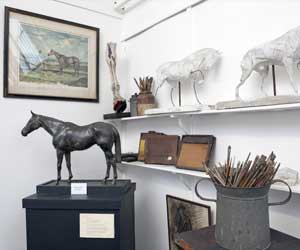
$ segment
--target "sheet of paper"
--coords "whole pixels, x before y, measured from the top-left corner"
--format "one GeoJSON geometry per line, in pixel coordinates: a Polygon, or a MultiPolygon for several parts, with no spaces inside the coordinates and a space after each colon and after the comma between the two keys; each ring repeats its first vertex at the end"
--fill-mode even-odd
{"type": "Polygon", "coordinates": [[[87,183],[71,183],[71,195],[86,195],[87,193],[87,183]]]}
{"type": "Polygon", "coordinates": [[[114,214],[80,214],[80,238],[97,238],[114,239],[115,237],[115,221],[114,214]]]}

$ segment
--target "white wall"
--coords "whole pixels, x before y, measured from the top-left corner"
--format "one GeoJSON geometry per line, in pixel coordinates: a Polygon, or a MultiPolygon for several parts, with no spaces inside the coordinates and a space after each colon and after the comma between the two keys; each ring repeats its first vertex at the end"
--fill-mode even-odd
{"type": "MultiPolygon", "coordinates": [[[[17,250],[25,249],[25,220],[24,211],[21,207],[21,199],[35,191],[35,185],[56,177],[55,152],[51,144],[51,138],[43,131],[39,131],[26,138],[21,137],[20,131],[30,117],[29,110],[82,124],[102,119],[102,115],[112,111],[111,104],[112,97],[109,85],[110,81],[108,71],[104,61],[105,43],[110,40],[118,41],[120,37],[125,38],[195,0],[149,0],[126,15],[123,21],[61,4],[50,0],[0,0],[0,40],[3,41],[3,6],[5,5],[90,25],[100,27],[100,103],[96,104],[69,102],[14,99],[4,99],[0,92],[0,121],[1,191],[2,202],[0,209],[0,249],[17,250]]],[[[226,0],[209,0],[190,12],[182,14],[158,26],[136,38],[120,45],[120,61],[122,91],[127,93],[127,97],[137,90],[131,78],[146,75],[155,75],[156,68],[163,62],[180,59],[198,48],[214,47],[223,51],[223,60],[209,77],[205,85],[199,88],[199,94],[203,100],[209,103],[233,98],[235,86],[240,76],[239,61],[248,48],[277,36],[299,24],[298,12],[300,5],[299,1],[269,0],[252,1],[226,0]],[[128,89],[123,88],[127,83],[128,89]]],[[[205,134],[214,134],[217,138],[217,142],[214,160],[224,160],[227,145],[231,144],[237,157],[245,157],[248,151],[255,153],[275,151],[283,166],[299,169],[297,155],[300,143],[299,122],[299,110],[279,113],[242,114],[215,116],[186,120],[187,124],[192,123],[194,133],[205,134]]],[[[170,194],[197,201],[194,193],[186,188],[176,175],[135,168],[126,170],[126,176],[137,182],[136,201],[136,228],[137,250],[168,249],[165,194],[170,194]]],[[[123,128],[126,135],[124,151],[137,151],[139,132],[151,130],[161,131],[170,134],[183,134],[174,120],[163,120],[139,121],[125,124],[123,128]]],[[[271,209],[271,223],[273,227],[300,238],[300,218],[299,213],[300,197],[296,194],[291,203],[285,206],[271,209]]],[[[73,168],[75,177],[86,178],[102,178],[104,173],[104,156],[96,147],[84,152],[73,154],[73,168]]],[[[261,94],[256,90],[258,77],[254,75],[241,93],[245,98],[261,94]]],[[[291,93],[284,70],[278,70],[278,81],[282,84],[279,88],[280,93],[291,93]]],[[[169,86],[164,86],[158,94],[159,105],[169,106],[169,86]]],[[[109,4],[114,4],[109,0],[105,0],[98,4],[97,10],[102,10],[112,14],[109,4]]],[[[184,100],[186,104],[196,102],[189,88],[184,88],[184,100]]],[[[208,196],[214,196],[214,189],[203,185],[203,193],[208,196]]],[[[271,191],[272,199],[279,199],[287,193],[271,191]]],[[[0,44],[0,75],[2,75],[3,48],[0,44]]],[[[87,3],[86,7],[96,8],[94,0],[87,3]]],[[[195,183],[195,178],[186,178],[191,184],[195,183]]],[[[271,90],[270,78],[267,89],[271,90]]],[[[72,3],[82,4],[79,0],[72,3]]],[[[68,175],[64,168],[63,175],[68,175]]],[[[0,77],[1,89],[3,82],[0,77]]]]}
{"type": "MultiPolygon", "coordinates": [[[[26,249],[25,236],[25,212],[22,208],[22,198],[35,192],[35,186],[56,177],[56,155],[49,136],[46,132],[41,130],[34,133],[25,138],[21,136],[21,130],[30,117],[30,110],[64,120],[68,120],[80,124],[86,124],[101,120],[104,113],[112,112],[112,95],[110,89],[110,82],[108,70],[104,60],[105,46],[108,41],[119,41],[121,23],[119,19],[112,18],[47,0],[6,0],[0,2],[0,75],[3,75],[3,48],[4,6],[9,6],[72,21],[100,28],[100,103],[95,104],[65,101],[32,100],[28,99],[11,99],[3,98],[3,86],[2,77],[0,77],[0,122],[0,147],[1,169],[0,177],[1,181],[0,188],[1,203],[0,210],[0,249],[11,250],[21,250],[26,249]]],[[[105,163],[102,151],[96,147],[89,150],[84,152],[76,152],[72,154],[73,169],[75,178],[104,178],[105,163]]],[[[110,0],[100,2],[106,7],[112,4],[110,0]]],[[[63,177],[67,178],[67,172],[64,166],[63,171],[63,177]]]]}
{"type": "MultiPolygon", "coordinates": [[[[255,1],[225,0],[208,0],[191,11],[177,16],[129,41],[121,44],[128,62],[128,81],[130,85],[127,91],[128,96],[137,90],[132,77],[151,75],[156,76],[155,72],[159,65],[167,61],[180,59],[195,50],[206,47],[213,47],[222,51],[223,55],[222,61],[210,75],[206,83],[198,89],[199,95],[204,102],[212,104],[218,101],[234,99],[234,90],[240,78],[240,61],[244,53],[249,49],[254,46],[277,37],[300,24],[299,14],[300,2],[296,0],[260,0],[255,1]]],[[[227,145],[232,145],[234,154],[240,158],[244,158],[250,150],[253,154],[268,153],[274,150],[282,166],[300,170],[298,157],[300,141],[300,111],[287,111],[283,112],[268,112],[252,114],[227,114],[215,116],[208,116],[184,121],[193,126],[193,134],[213,134],[218,138],[214,157],[214,161],[223,161],[226,154],[227,145]]],[[[137,182],[136,203],[136,227],[137,249],[149,250],[155,249],[164,250],[168,248],[166,208],[165,195],[169,194],[201,202],[197,199],[193,193],[184,186],[177,176],[171,174],[136,168],[126,169],[127,176],[137,182]]],[[[123,22],[122,39],[126,38],[174,11],[191,2],[190,0],[163,1],[155,0],[150,0],[127,14],[123,22]]],[[[170,134],[182,134],[175,120],[161,119],[129,122],[124,126],[127,136],[125,148],[129,151],[137,151],[140,132],[151,130],[161,131],[170,134]]],[[[276,228],[289,234],[300,237],[300,215],[299,211],[300,201],[300,195],[294,195],[293,199],[288,205],[271,208],[271,225],[276,228]]],[[[241,91],[242,97],[247,98],[262,96],[258,88],[259,77],[254,74],[241,91]]],[[[277,71],[279,93],[293,93],[288,83],[286,73],[282,68],[277,71]]],[[[169,98],[170,87],[166,85],[158,93],[158,102],[160,106],[171,106],[169,98]]],[[[192,104],[196,102],[189,84],[183,91],[183,100],[185,104],[192,104]]],[[[271,191],[271,200],[278,200],[288,193],[283,192],[271,191]]],[[[214,189],[204,184],[203,193],[208,196],[214,196],[214,189]]],[[[271,95],[271,76],[267,80],[266,88],[271,95]]],[[[196,180],[191,178],[187,180],[192,184],[196,180]]],[[[297,71],[297,81],[299,84],[300,74],[297,71]]]]}

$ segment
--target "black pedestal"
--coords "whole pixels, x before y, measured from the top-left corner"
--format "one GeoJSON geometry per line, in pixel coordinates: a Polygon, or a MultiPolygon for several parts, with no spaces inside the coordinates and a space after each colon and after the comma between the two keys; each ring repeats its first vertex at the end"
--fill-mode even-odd
{"type": "MultiPolygon", "coordinates": [[[[88,195],[70,195],[71,186],[66,181],[62,181],[59,186],[55,186],[55,181],[50,182],[37,186],[37,193],[24,199],[23,200],[23,208],[26,208],[27,244],[27,250],[97,250],[101,249],[106,250],[135,250],[134,215],[134,199],[135,183],[125,180],[118,181],[116,185],[109,184],[105,185],[99,181],[79,181],[87,183],[88,195]],[[89,214],[113,218],[114,236],[106,238],[96,232],[97,236],[94,235],[82,236],[79,228],[87,225],[83,223],[82,217],[89,214]]],[[[89,223],[90,230],[94,230],[96,225],[97,230],[102,231],[101,226],[95,224],[92,218],[89,223]]]]}

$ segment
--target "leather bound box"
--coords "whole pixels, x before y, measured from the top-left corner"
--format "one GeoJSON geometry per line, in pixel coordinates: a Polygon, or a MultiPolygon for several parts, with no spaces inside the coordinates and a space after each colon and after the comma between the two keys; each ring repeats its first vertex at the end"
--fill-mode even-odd
{"type": "Polygon", "coordinates": [[[180,151],[177,162],[176,167],[181,168],[200,171],[204,171],[203,164],[209,165],[209,160],[211,156],[212,151],[215,144],[216,138],[211,135],[187,135],[183,137],[180,146],[180,151]]]}
{"type": "Polygon", "coordinates": [[[138,161],[143,161],[145,160],[145,156],[146,142],[148,138],[153,137],[159,135],[163,135],[163,133],[158,133],[154,131],[150,131],[147,133],[141,133],[139,145],[138,157],[138,161]]]}
{"type": "Polygon", "coordinates": [[[145,163],[150,164],[175,165],[176,165],[178,153],[178,149],[180,138],[179,136],[173,135],[158,135],[153,137],[149,137],[146,141],[145,154],[145,163]]]}

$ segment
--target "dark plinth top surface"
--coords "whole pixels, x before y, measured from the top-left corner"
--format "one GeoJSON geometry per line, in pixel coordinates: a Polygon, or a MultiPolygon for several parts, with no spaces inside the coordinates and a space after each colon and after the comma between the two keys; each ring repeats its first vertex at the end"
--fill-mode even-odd
{"type": "MultiPolygon", "coordinates": [[[[108,193],[111,194],[116,195],[125,193],[131,188],[131,184],[132,184],[130,180],[118,180],[116,184],[114,185],[113,186],[112,181],[108,181],[106,185],[102,180],[73,180],[72,183],[87,183],[87,191],[88,195],[104,195],[108,193]]],[[[51,180],[51,181],[38,185],[36,189],[37,189],[37,194],[52,195],[70,195],[71,193],[71,183],[70,183],[66,180],[64,180],[60,181],[58,185],[56,185],[56,180],[51,180]]]]}
{"type": "MultiPolygon", "coordinates": [[[[225,249],[216,244],[214,234],[215,230],[215,226],[208,227],[198,230],[177,234],[175,237],[175,241],[178,246],[185,250],[223,250],[225,249]]],[[[271,240],[272,240],[270,248],[267,250],[300,250],[300,239],[295,238],[275,230],[271,230],[271,240]]]]}
{"type": "Polygon", "coordinates": [[[71,183],[87,183],[87,195],[71,195],[71,184],[66,181],[62,181],[56,186],[56,181],[52,180],[36,187],[37,193],[23,199],[23,208],[52,209],[70,209],[74,208],[81,209],[92,209],[100,207],[104,209],[118,209],[121,207],[124,197],[130,192],[135,192],[136,185],[129,180],[118,180],[114,186],[110,180],[106,185],[103,181],[97,180],[75,180],[71,183]]]}
{"type": "Polygon", "coordinates": [[[117,180],[116,184],[114,185],[113,185],[111,180],[106,183],[108,184],[105,184],[103,180],[71,180],[73,181],[70,183],[69,181],[65,180],[61,180],[57,186],[56,181],[57,180],[53,180],[49,181],[38,186],[58,187],[70,187],[72,183],[87,183],[88,186],[99,187],[105,187],[110,186],[119,187],[123,187],[127,185],[132,181],[128,180],[117,180]]]}

